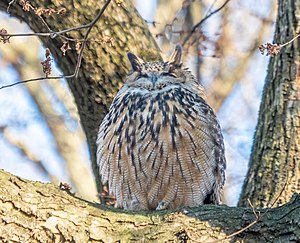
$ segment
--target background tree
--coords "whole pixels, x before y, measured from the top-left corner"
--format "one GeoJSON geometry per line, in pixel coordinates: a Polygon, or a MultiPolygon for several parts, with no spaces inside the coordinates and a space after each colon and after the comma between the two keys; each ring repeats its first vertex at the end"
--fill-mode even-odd
{"type": "MultiPolygon", "coordinates": [[[[269,207],[280,194],[280,196],[275,205],[280,205],[287,202],[294,192],[300,192],[300,159],[299,155],[300,137],[300,51],[300,39],[298,38],[291,45],[287,45],[282,49],[278,55],[271,59],[262,98],[259,115],[250,162],[249,169],[243,189],[239,204],[245,206],[247,203],[247,199],[250,199],[255,207],[269,207]]],[[[279,1],[274,43],[281,44],[289,43],[292,39],[299,37],[300,27],[300,20],[299,16],[300,8],[300,1],[279,1]]],[[[282,47],[277,47],[271,45],[268,51],[273,55],[282,47]]]]}
{"type": "MultiPolygon", "coordinates": [[[[101,227],[112,229],[120,226],[120,220],[125,229],[118,229],[117,239],[139,239],[143,237],[148,240],[159,239],[158,228],[165,229],[155,219],[164,223],[175,222],[172,226],[168,227],[170,235],[160,234],[165,238],[181,240],[187,239],[194,240],[206,240],[224,237],[242,227],[257,224],[240,237],[253,240],[266,239],[272,240],[276,237],[284,237],[280,240],[300,239],[297,233],[299,222],[299,199],[296,195],[291,203],[280,209],[268,211],[262,216],[245,209],[237,208],[232,211],[224,206],[206,206],[205,211],[212,209],[207,218],[201,214],[201,206],[200,211],[188,209],[168,216],[163,213],[154,214],[151,218],[141,215],[122,215],[118,213],[109,215],[100,210],[95,211],[86,204],[82,204],[50,186],[41,189],[39,184],[33,184],[1,172],[1,179],[5,188],[1,189],[2,217],[2,223],[10,226],[3,228],[2,237],[10,237],[11,226],[16,225],[19,230],[14,230],[14,237],[26,237],[25,232],[30,231],[30,237],[36,240],[40,238],[52,240],[57,237],[63,240],[85,240],[110,239],[104,237],[113,237],[107,232],[102,232],[101,227]],[[29,227],[27,222],[32,217],[41,217],[40,225],[34,223],[29,227]],[[83,215],[78,212],[74,213],[72,206],[75,204],[85,208],[83,215]],[[42,207],[32,207],[32,202],[37,205],[42,202],[49,206],[42,214],[42,207]],[[50,206],[45,202],[45,198],[58,200],[56,206],[50,206]],[[84,230],[75,233],[77,226],[71,227],[72,224],[78,225],[79,217],[84,230]],[[206,221],[209,217],[211,225],[202,230],[204,224],[200,219],[206,221]],[[134,225],[133,230],[128,233],[128,222],[134,225]],[[109,222],[112,228],[105,223],[114,217],[118,217],[109,222]],[[98,219],[88,217],[93,214],[98,215],[98,219]],[[271,220],[260,224],[258,223],[266,218],[271,220]],[[66,215],[71,224],[63,220],[66,215]],[[64,207],[60,202],[59,198],[63,199],[64,207]],[[230,219],[231,224],[227,223],[225,219],[230,219]],[[20,216],[25,213],[26,219],[20,216]],[[66,212],[65,216],[62,212],[63,208],[66,212]],[[98,222],[92,225],[88,222],[98,222]],[[280,218],[280,222],[273,220],[280,218]],[[277,230],[279,235],[273,233],[277,230]],[[10,217],[11,214],[18,217],[10,217]],[[23,223],[17,224],[18,220],[23,223]],[[30,191],[35,193],[28,194],[30,191]]],[[[121,7],[113,6],[101,20],[93,29],[96,33],[91,32],[90,38],[98,39],[99,32],[102,36],[101,55],[95,51],[100,46],[90,40],[85,51],[78,79],[69,79],[69,85],[74,95],[85,131],[91,148],[91,155],[94,150],[94,143],[97,128],[109,103],[113,95],[121,85],[115,81],[120,80],[126,69],[126,65],[122,61],[125,54],[119,50],[128,48],[134,52],[134,44],[141,50],[149,45],[153,48],[149,57],[157,58],[156,47],[145,25],[141,25],[139,17],[133,9],[129,2],[125,1],[121,7]],[[109,35],[103,36],[104,29],[108,29],[109,34],[113,33],[115,39],[120,41],[115,45],[108,45],[109,35]],[[138,44],[133,41],[133,36],[141,34],[138,44]],[[126,38],[126,45],[122,42],[122,38],[126,38]],[[94,65],[99,69],[93,69],[94,65]],[[133,19],[129,18],[132,13],[133,19]]],[[[53,29],[64,29],[76,25],[76,21],[83,22],[92,20],[88,6],[90,2],[81,1],[81,7],[76,9],[71,6],[67,6],[72,12],[62,21],[57,21],[58,16],[47,18],[47,26],[32,9],[25,16],[21,8],[10,8],[11,13],[27,21],[33,30],[37,32],[49,27],[53,29]],[[68,23],[70,26],[61,26],[68,23]]],[[[66,52],[66,57],[62,59],[60,47],[62,43],[55,39],[41,38],[52,51],[64,73],[69,74],[73,72],[77,55],[73,52],[66,52]]],[[[296,11],[299,7],[299,1],[289,2],[285,8],[279,0],[279,8],[290,13],[297,21],[291,21],[299,27],[296,11]]],[[[84,34],[69,32],[67,38],[83,39],[84,34]]],[[[6,9],[10,1],[0,3],[0,9],[6,9]]],[[[59,9],[54,0],[54,5],[43,6],[47,8],[59,9]]],[[[38,6],[40,1],[30,1],[31,6],[38,6]]],[[[181,32],[188,35],[178,36],[185,41],[190,33],[181,32]]],[[[135,52],[140,55],[149,56],[149,52],[143,53],[135,52]]],[[[103,5],[94,2],[92,7],[103,5]]],[[[288,185],[299,185],[291,181],[288,185]]],[[[191,43],[186,48],[192,48],[191,43]]],[[[176,28],[181,24],[175,23],[176,28]]],[[[25,4],[23,0],[18,3],[25,4]]],[[[178,12],[187,10],[183,8],[178,12]]],[[[270,89],[271,93],[275,90],[270,89]]]]}

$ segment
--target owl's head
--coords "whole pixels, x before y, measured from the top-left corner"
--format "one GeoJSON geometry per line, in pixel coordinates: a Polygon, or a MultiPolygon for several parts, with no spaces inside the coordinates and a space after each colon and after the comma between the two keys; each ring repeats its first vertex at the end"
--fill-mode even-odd
{"type": "Polygon", "coordinates": [[[178,86],[184,86],[199,93],[199,89],[203,90],[201,86],[188,69],[181,67],[183,66],[181,61],[182,53],[182,49],[180,45],[177,45],[173,53],[167,62],[144,62],[142,59],[131,53],[128,53],[128,58],[131,64],[132,68],[127,77],[126,82],[124,86],[127,88],[135,88],[147,91],[155,91],[160,90],[171,87],[178,86]]]}

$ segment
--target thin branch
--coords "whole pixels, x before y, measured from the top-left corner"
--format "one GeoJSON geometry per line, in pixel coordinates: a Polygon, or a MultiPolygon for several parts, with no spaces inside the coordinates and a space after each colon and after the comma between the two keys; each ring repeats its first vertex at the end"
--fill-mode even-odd
{"type": "Polygon", "coordinates": [[[214,0],[214,1],[210,6],[206,12],[205,16],[207,16],[211,11],[214,6],[218,0],[214,0]]]}
{"type": "MultiPolygon", "coordinates": [[[[29,33],[25,34],[24,33],[12,34],[1,34],[1,36],[15,37],[24,36],[43,36],[47,37],[48,36],[53,39],[59,36],[66,39],[70,40],[74,40],[62,35],[63,34],[70,32],[93,27],[95,24],[100,18],[111,1],[112,0],[108,0],[104,5],[97,16],[96,17],[93,21],[87,24],[78,26],[63,30],[59,31],[55,31],[51,30],[51,29],[41,16],[38,15],[41,19],[48,30],[48,32],[33,33],[29,33]]],[[[15,1],[16,0],[12,0],[9,4],[10,5],[14,3],[15,1]]]]}
{"type": "MultiPolygon", "coordinates": [[[[257,214],[250,200],[248,198],[248,201],[256,218],[255,220],[240,230],[233,233],[221,239],[214,241],[208,243],[213,243],[220,242],[227,239],[231,238],[245,231],[251,227],[259,222],[272,208],[275,205],[279,198],[281,196],[287,185],[289,177],[287,176],[284,184],[279,193],[269,208],[267,208],[265,212],[261,214],[260,213],[260,212],[257,214]]],[[[286,168],[286,173],[288,173],[288,171],[286,168]]]]}
{"type": "Polygon", "coordinates": [[[46,80],[57,79],[66,78],[66,79],[75,77],[75,76],[73,73],[72,75],[64,76],[65,75],[60,76],[46,77],[42,77],[36,78],[25,80],[20,81],[10,84],[1,86],[0,89],[0,90],[3,89],[15,86],[19,84],[33,82],[42,80],[46,80]]]}
{"type": "Polygon", "coordinates": [[[40,36],[49,37],[52,39],[57,38],[55,37],[59,36],[68,40],[74,40],[76,39],[69,38],[63,35],[62,34],[74,31],[91,27],[93,22],[91,22],[88,24],[75,27],[74,27],[60,31],[54,31],[50,29],[50,31],[48,32],[30,33],[25,33],[7,34],[1,34],[1,36],[16,37],[20,37],[24,36],[28,37],[35,36],[40,36]]]}
{"type": "Polygon", "coordinates": [[[42,16],[38,15],[37,15],[41,20],[45,26],[48,30],[49,32],[53,31],[51,29],[42,16]]]}
{"type": "Polygon", "coordinates": [[[29,33],[25,33],[9,34],[1,34],[1,36],[16,37],[20,37],[24,36],[28,37],[33,36],[42,36],[49,37],[53,39],[57,37],[58,36],[60,36],[64,38],[69,38],[62,35],[62,34],[78,30],[83,29],[90,27],[92,22],[88,24],[75,27],[74,27],[60,31],[54,31],[50,30],[49,32],[29,33]]]}
{"type": "Polygon", "coordinates": [[[184,40],[182,44],[183,47],[190,38],[203,23],[213,15],[217,13],[227,5],[230,1],[231,0],[226,0],[221,6],[212,12],[211,12],[207,15],[199,22],[195,25],[189,34],[184,40]]]}
{"type": "Polygon", "coordinates": [[[281,45],[281,48],[287,45],[288,45],[298,38],[300,37],[300,32],[299,34],[294,37],[294,38],[287,42],[281,45]]]}
{"type": "Polygon", "coordinates": [[[11,0],[8,5],[7,9],[7,13],[9,13],[9,10],[12,4],[14,4],[16,0],[11,0]]]}
{"type": "MultiPolygon", "coordinates": [[[[56,32],[52,32],[51,34],[56,35],[54,34],[58,35],[66,33],[77,30],[88,28],[93,25],[93,21],[85,25],[77,26],[79,27],[74,27],[60,31],[56,32]]],[[[55,38],[55,36],[51,37],[54,38],[55,38]]],[[[105,9],[107,7],[106,5],[105,9]]]]}
{"type": "MultiPolygon", "coordinates": [[[[86,25],[84,25],[77,27],[72,28],[58,32],[53,32],[51,33],[58,34],[65,33],[71,31],[84,28],[88,28],[88,29],[84,37],[82,46],[81,47],[74,73],[71,75],[64,76],[64,75],[59,76],[47,77],[42,77],[25,80],[10,84],[6,85],[0,87],[0,90],[6,88],[12,87],[19,84],[33,82],[43,80],[59,79],[63,78],[67,79],[75,77],[76,79],[78,76],[79,70],[80,68],[83,55],[84,48],[85,48],[88,36],[94,26],[101,17],[108,6],[110,4],[111,0],[107,0],[96,17],[93,20],[93,21],[86,25]]],[[[38,33],[44,36],[51,36],[50,33],[38,33]]],[[[24,34],[18,34],[18,36],[24,36],[24,34]]],[[[34,35],[34,33],[30,34],[28,35],[34,35]]],[[[54,37],[56,36],[52,37],[50,38],[56,38],[54,37]]],[[[2,35],[5,36],[9,36],[7,35],[2,35]]]]}
{"type": "Polygon", "coordinates": [[[87,31],[85,35],[84,40],[82,44],[78,58],[78,59],[74,74],[76,79],[78,76],[78,75],[81,64],[84,48],[85,48],[88,36],[91,31],[93,27],[101,17],[103,14],[105,10],[108,6],[110,4],[111,0],[107,0],[107,2],[105,3],[100,11],[93,21],[90,24],[90,26],[87,31]]]}
{"type": "Polygon", "coordinates": [[[27,33],[11,34],[1,34],[1,36],[16,37],[29,36],[27,37],[32,36],[49,36],[52,34],[48,32],[43,32],[41,33],[27,33]]]}
{"type": "Polygon", "coordinates": [[[250,206],[251,207],[254,214],[257,220],[260,216],[260,211],[259,214],[257,214],[253,205],[249,198],[247,198],[247,200],[250,206]]]}

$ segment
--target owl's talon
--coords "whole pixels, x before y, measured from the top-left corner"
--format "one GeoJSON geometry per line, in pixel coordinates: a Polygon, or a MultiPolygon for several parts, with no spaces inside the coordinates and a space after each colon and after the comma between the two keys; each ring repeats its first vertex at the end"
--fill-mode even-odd
{"type": "Polygon", "coordinates": [[[167,209],[167,208],[169,204],[164,201],[161,201],[158,205],[155,210],[163,210],[167,209]]]}

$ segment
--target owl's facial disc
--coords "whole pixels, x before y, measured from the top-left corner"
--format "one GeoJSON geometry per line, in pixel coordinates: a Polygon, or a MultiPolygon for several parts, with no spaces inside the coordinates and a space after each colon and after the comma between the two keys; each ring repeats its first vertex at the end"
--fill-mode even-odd
{"type": "Polygon", "coordinates": [[[134,87],[145,90],[160,90],[166,87],[175,85],[179,85],[185,82],[187,78],[186,77],[189,73],[182,69],[181,57],[182,55],[182,49],[180,45],[177,45],[173,53],[170,57],[168,62],[144,62],[142,59],[131,53],[127,53],[128,59],[131,65],[131,70],[127,78],[126,84],[130,87],[134,87]]]}

